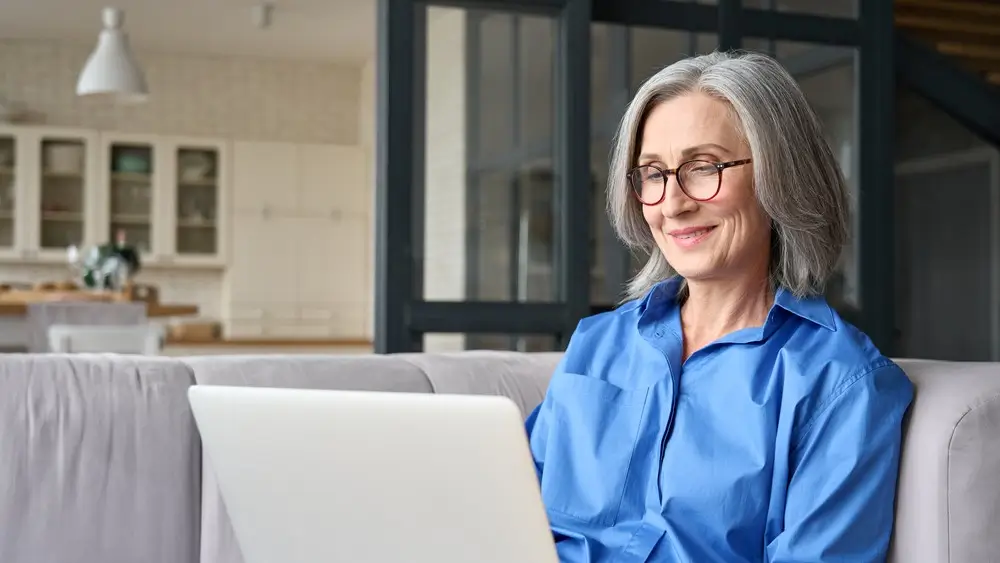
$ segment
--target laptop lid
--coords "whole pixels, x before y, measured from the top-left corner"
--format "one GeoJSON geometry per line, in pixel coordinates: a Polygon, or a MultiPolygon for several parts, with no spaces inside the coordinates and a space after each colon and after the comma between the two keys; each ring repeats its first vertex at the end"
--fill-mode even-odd
{"type": "Polygon", "coordinates": [[[508,398],[488,396],[258,388],[197,385],[189,389],[189,400],[202,438],[207,468],[214,472],[246,563],[387,562],[436,563],[558,563],[519,409],[508,398]]]}

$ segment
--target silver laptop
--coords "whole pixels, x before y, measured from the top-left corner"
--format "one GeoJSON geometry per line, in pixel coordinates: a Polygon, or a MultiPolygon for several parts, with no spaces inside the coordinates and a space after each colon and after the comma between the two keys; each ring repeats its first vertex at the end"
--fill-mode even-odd
{"type": "Polygon", "coordinates": [[[508,398],[481,396],[200,386],[189,389],[189,398],[204,447],[207,467],[216,475],[245,563],[558,563],[541,497],[519,409],[508,398]]]}

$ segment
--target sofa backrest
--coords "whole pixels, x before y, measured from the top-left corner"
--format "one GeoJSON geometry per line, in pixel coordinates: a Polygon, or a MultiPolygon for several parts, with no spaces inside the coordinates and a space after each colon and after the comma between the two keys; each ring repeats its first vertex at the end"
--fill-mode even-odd
{"type": "MultiPolygon", "coordinates": [[[[202,464],[200,444],[187,402],[187,387],[197,384],[508,395],[526,414],[541,401],[560,354],[526,354],[495,352],[469,352],[453,354],[414,354],[387,356],[216,357],[167,359],[98,355],[0,355],[0,561],[11,563],[54,561],[242,563],[208,460],[202,464]]],[[[916,398],[908,416],[900,476],[896,524],[890,561],[972,563],[992,560],[1000,549],[1000,363],[956,363],[898,360],[915,384],[916,398]]]]}
{"type": "Polygon", "coordinates": [[[915,385],[915,397],[907,416],[898,487],[895,528],[890,560],[897,563],[930,562],[970,563],[996,561],[1000,556],[1000,363],[944,362],[912,360],[896,360],[915,385]]]}
{"type": "Polygon", "coordinates": [[[197,561],[200,547],[201,448],[185,394],[194,381],[189,369],[181,362],[153,358],[110,356],[0,355],[0,561],[7,563],[74,562],[131,563],[172,563],[197,561]]]}

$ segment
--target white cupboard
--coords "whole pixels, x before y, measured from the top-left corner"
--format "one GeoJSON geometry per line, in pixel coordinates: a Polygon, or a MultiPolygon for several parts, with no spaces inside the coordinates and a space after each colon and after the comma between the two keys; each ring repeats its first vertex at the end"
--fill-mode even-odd
{"type": "Polygon", "coordinates": [[[57,263],[65,261],[68,246],[92,246],[110,242],[119,231],[141,251],[144,263],[223,267],[226,260],[226,217],[228,185],[227,142],[219,140],[178,138],[39,126],[0,126],[0,259],[19,262],[57,263]]]}
{"type": "Polygon", "coordinates": [[[371,264],[371,230],[372,194],[367,153],[361,147],[277,142],[238,141],[37,126],[0,126],[0,261],[11,267],[46,267],[65,262],[67,247],[105,244],[121,233],[141,251],[144,266],[165,269],[207,269],[222,280],[222,293],[210,309],[220,312],[229,337],[356,339],[370,333],[372,293],[371,264]]]}
{"type": "Polygon", "coordinates": [[[94,215],[96,209],[95,190],[98,180],[96,157],[97,133],[85,130],[2,126],[0,130],[0,258],[21,261],[65,261],[67,247],[71,245],[92,244],[98,240],[98,230],[94,215]]]}
{"type": "Polygon", "coordinates": [[[265,142],[236,142],[233,146],[233,222],[232,265],[227,274],[224,308],[226,329],[230,337],[355,338],[365,333],[369,313],[368,238],[370,189],[366,181],[366,158],[362,148],[339,146],[265,142]]]}
{"type": "Polygon", "coordinates": [[[221,267],[227,264],[228,174],[228,143],[222,140],[111,133],[101,133],[99,160],[101,175],[96,216],[101,241],[113,240],[119,232],[125,233],[126,240],[138,247],[147,263],[221,267]]]}

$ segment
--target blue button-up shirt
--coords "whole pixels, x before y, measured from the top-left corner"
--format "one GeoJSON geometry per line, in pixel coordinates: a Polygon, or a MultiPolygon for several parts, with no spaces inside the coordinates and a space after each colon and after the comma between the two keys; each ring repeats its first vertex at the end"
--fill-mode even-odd
{"type": "Polygon", "coordinates": [[[791,563],[884,561],[892,528],[903,416],[912,399],[912,385],[899,367],[881,354],[864,334],[842,321],[823,298],[799,299],[780,289],[763,326],[739,330],[697,351],[682,363],[682,331],[677,301],[678,279],[659,283],[645,298],[581,321],[549,385],[545,400],[528,416],[527,427],[544,499],[561,562],[791,563]]]}

